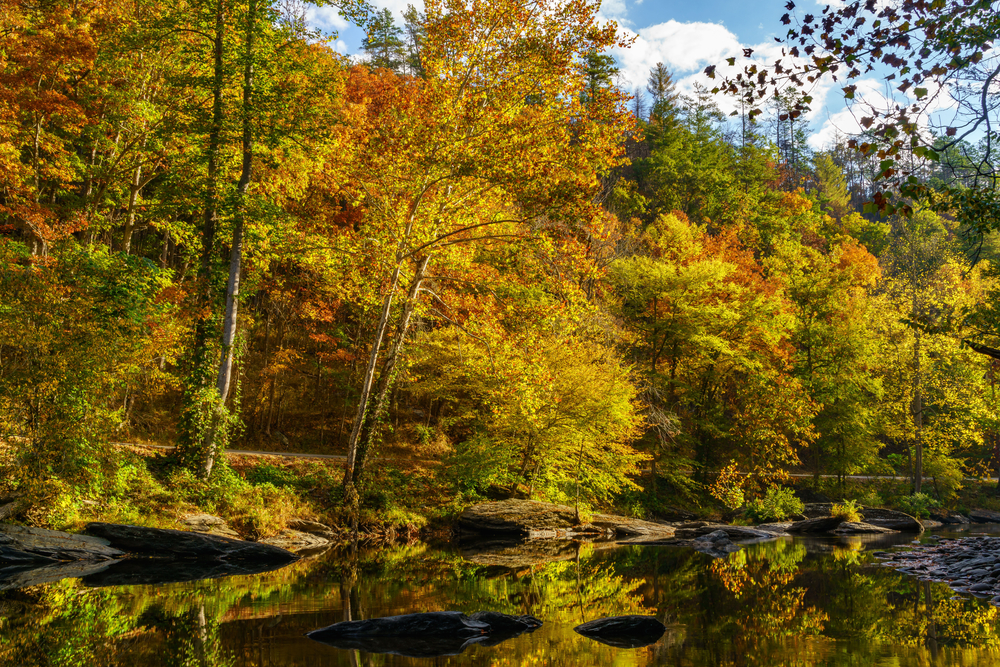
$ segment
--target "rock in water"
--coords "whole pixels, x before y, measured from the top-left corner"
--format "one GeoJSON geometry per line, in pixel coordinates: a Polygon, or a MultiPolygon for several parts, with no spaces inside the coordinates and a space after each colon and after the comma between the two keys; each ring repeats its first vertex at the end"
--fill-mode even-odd
{"type": "Polygon", "coordinates": [[[636,648],[652,644],[659,640],[667,628],[654,617],[631,615],[625,616],[608,617],[587,622],[573,628],[577,633],[605,644],[621,648],[636,648]]]}
{"type": "Polygon", "coordinates": [[[972,522],[981,523],[1000,523],[1000,512],[996,512],[982,509],[974,509],[969,512],[969,517],[972,522]]]}
{"type": "Polygon", "coordinates": [[[487,635],[490,631],[490,624],[472,619],[457,610],[443,612],[428,612],[378,618],[366,620],[346,621],[307,633],[308,638],[327,643],[340,638],[381,637],[438,637],[447,636],[461,638],[467,638],[487,635]]]}
{"type": "Polygon", "coordinates": [[[108,541],[101,538],[30,527],[0,524],[0,546],[7,548],[6,553],[11,561],[23,561],[29,557],[25,554],[32,554],[38,557],[38,561],[101,561],[119,558],[126,555],[121,551],[110,546],[108,541]]]}
{"type": "Polygon", "coordinates": [[[899,532],[892,529],[866,523],[852,522],[843,522],[833,531],[838,534],[885,534],[899,532]]]}
{"type": "Polygon", "coordinates": [[[460,514],[459,523],[463,530],[480,533],[508,533],[527,536],[534,530],[567,530],[575,525],[575,513],[572,508],[542,502],[523,500],[508,500],[483,503],[468,508],[460,514]]]}
{"type": "Polygon", "coordinates": [[[468,618],[488,624],[490,628],[490,634],[508,634],[515,633],[519,634],[525,631],[536,629],[542,625],[540,620],[530,615],[518,616],[489,611],[481,611],[471,614],[468,618]]]}
{"type": "Polygon", "coordinates": [[[131,553],[164,558],[192,558],[238,560],[249,560],[261,562],[291,562],[299,558],[295,554],[275,546],[211,535],[184,531],[102,523],[95,523],[86,525],[85,534],[105,539],[114,547],[131,553]]]}
{"type": "Polygon", "coordinates": [[[464,532],[483,534],[502,534],[533,538],[567,538],[581,534],[602,533],[609,537],[639,539],[672,537],[675,529],[668,525],[611,515],[594,514],[590,525],[577,525],[575,509],[566,506],[530,500],[506,500],[482,503],[468,508],[459,516],[459,525],[464,532]]]}
{"type": "Polygon", "coordinates": [[[827,516],[823,517],[812,518],[792,523],[785,531],[790,534],[799,534],[822,533],[835,529],[844,521],[840,518],[827,516]]]}
{"type": "Polygon", "coordinates": [[[902,532],[911,532],[922,533],[924,528],[918,520],[912,516],[899,511],[877,508],[872,508],[864,507],[861,511],[862,516],[865,523],[902,532]]]}

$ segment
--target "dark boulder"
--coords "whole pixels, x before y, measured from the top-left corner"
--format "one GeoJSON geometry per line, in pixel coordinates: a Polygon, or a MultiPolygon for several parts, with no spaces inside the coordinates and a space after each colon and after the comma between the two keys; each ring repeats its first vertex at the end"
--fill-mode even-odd
{"type": "Polygon", "coordinates": [[[894,510],[864,507],[861,511],[863,521],[868,524],[903,532],[909,532],[922,533],[924,528],[918,520],[912,516],[908,514],[894,510]]]}
{"type": "Polygon", "coordinates": [[[453,611],[419,613],[362,620],[340,622],[306,634],[309,638],[326,643],[342,638],[376,637],[438,637],[445,636],[459,638],[467,638],[485,636],[490,632],[490,624],[472,619],[460,612],[453,611]]]}
{"type": "Polygon", "coordinates": [[[825,517],[812,518],[792,523],[785,532],[789,534],[806,534],[825,533],[835,529],[844,521],[838,517],[823,516],[825,517]]]}
{"type": "Polygon", "coordinates": [[[979,523],[1000,523],[1000,512],[981,509],[974,509],[969,512],[969,517],[972,522],[979,523]]]}
{"type": "Polygon", "coordinates": [[[931,519],[947,525],[960,525],[969,524],[970,520],[960,513],[949,510],[941,509],[929,511],[930,520],[931,519]]]}
{"type": "Polygon", "coordinates": [[[629,615],[603,618],[587,622],[575,627],[574,631],[591,639],[619,648],[636,648],[652,644],[659,640],[667,628],[654,617],[646,616],[629,615]]]}
{"type": "Polygon", "coordinates": [[[489,611],[481,611],[469,615],[470,619],[486,623],[490,628],[490,634],[507,634],[513,636],[529,630],[534,630],[541,626],[542,622],[533,616],[527,615],[518,616],[489,611]]]}
{"type": "Polygon", "coordinates": [[[277,563],[287,563],[298,559],[297,555],[275,546],[239,540],[213,535],[176,530],[103,523],[89,523],[85,529],[86,534],[104,539],[114,547],[130,553],[160,558],[177,558],[243,560],[277,563]]]}

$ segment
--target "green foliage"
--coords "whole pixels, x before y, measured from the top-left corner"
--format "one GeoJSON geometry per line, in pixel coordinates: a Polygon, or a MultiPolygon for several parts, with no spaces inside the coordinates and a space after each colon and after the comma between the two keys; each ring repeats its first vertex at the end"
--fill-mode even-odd
{"type": "Polygon", "coordinates": [[[598,343],[577,338],[533,337],[523,347],[483,348],[462,342],[461,333],[452,329],[435,332],[418,341],[421,350],[413,362],[411,391],[419,396],[428,394],[448,405],[454,452],[443,465],[443,475],[463,493],[482,493],[491,485],[509,488],[521,487],[529,493],[558,502],[573,502],[578,492],[585,503],[605,502],[634,483],[630,480],[643,456],[629,446],[641,419],[635,405],[636,392],[628,371],[611,350],[598,343]]]}
{"type": "Polygon", "coordinates": [[[896,502],[901,510],[919,519],[925,519],[929,517],[930,510],[940,507],[940,502],[936,499],[924,493],[916,493],[901,498],[896,502]]]}
{"type": "Polygon", "coordinates": [[[879,508],[884,507],[884,501],[880,493],[874,489],[868,489],[864,494],[858,497],[857,501],[862,507],[879,508]]]}
{"type": "Polygon", "coordinates": [[[764,496],[747,502],[746,507],[746,515],[758,523],[773,521],[781,521],[792,516],[801,514],[805,506],[794,494],[794,490],[787,487],[773,486],[768,488],[764,496]]]}
{"type": "Polygon", "coordinates": [[[831,516],[839,518],[843,521],[852,522],[861,522],[861,507],[856,500],[845,500],[840,503],[834,503],[831,508],[831,516]]]}
{"type": "Polygon", "coordinates": [[[162,355],[173,356],[177,332],[167,320],[171,307],[159,298],[169,283],[169,275],[142,258],[74,245],[55,247],[47,258],[32,258],[20,244],[0,239],[0,345],[4,361],[0,379],[0,431],[13,442],[20,458],[16,473],[22,484],[36,485],[58,478],[85,489],[107,475],[113,476],[117,462],[105,443],[123,431],[129,392],[155,391],[166,379],[152,360],[162,355]]]}

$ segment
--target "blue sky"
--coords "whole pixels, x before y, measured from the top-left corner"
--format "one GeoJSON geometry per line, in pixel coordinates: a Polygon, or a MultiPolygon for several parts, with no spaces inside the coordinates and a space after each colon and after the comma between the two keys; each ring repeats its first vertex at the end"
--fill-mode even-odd
{"type": "MultiPolygon", "coordinates": [[[[629,91],[645,85],[649,69],[662,61],[672,72],[682,91],[691,91],[696,82],[711,83],[701,74],[705,67],[714,64],[725,70],[725,58],[736,56],[742,60],[742,48],[753,48],[761,61],[773,62],[780,55],[781,46],[772,39],[788,30],[780,22],[786,0],[613,0],[604,0],[599,14],[603,19],[617,22],[621,31],[637,38],[630,49],[613,51],[620,68],[619,85],[629,91]]],[[[844,133],[856,131],[857,123],[844,107],[838,91],[828,95],[830,84],[814,92],[815,104],[809,118],[812,135],[810,142],[814,148],[822,148],[839,131],[844,133]]],[[[363,32],[342,20],[330,6],[311,11],[313,24],[339,33],[337,50],[352,55],[359,53],[363,32]]],[[[402,23],[401,12],[411,3],[422,9],[422,1],[406,0],[372,0],[377,7],[390,9],[402,23]]],[[[823,5],[813,0],[799,0],[799,10],[819,12],[823,5]]],[[[871,81],[858,87],[878,97],[880,87],[879,82],[871,81]]],[[[720,97],[719,102],[725,107],[727,101],[720,97]]]]}

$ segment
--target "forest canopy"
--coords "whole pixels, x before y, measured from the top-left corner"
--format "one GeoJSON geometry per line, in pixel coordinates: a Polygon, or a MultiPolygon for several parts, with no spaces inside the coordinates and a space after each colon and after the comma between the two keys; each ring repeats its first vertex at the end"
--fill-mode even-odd
{"type": "Polygon", "coordinates": [[[649,516],[676,504],[704,502],[721,469],[738,470],[739,497],[760,498],[794,471],[843,478],[855,473],[910,475],[917,493],[926,474],[940,500],[954,497],[966,477],[996,468],[997,262],[993,128],[970,134],[973,124],[913,130],[905,110],[872,117],[869,133],[814,152],[803,134],[804,82],[879,59],[902,75],[980,82],[986,119],[995,109],[988,44],[970,26],[990,3],[857,3],[798,18],[786,39],[811,56],[799,70],[754,70],[719,85],[747,102],[733,121],[707,87],[681,92],[661,62],[636,96],[619,89],[612,49],[629,45],[588,0],[431,0],[399,17],[356,3],[339,9],[366,30],[363,58],[348,58],[308,26],[304,5],[261,0],[101,3],[1,1],[4,21],[0,63],[0,432],[8,454],[6,490],[36,499],[105,493],[124,484],[120,440],[174,445],[163,479],[229,479],[223,452],[230,447],[343,454],[347,462],[334,501],[356,506],[380,483],[374,461],[386,454],[430,463],[435,481],[459,500],[516,496],[595,506],[624,503],[649,516]],[[876,12],[881,28],[857,18],[876,12]]]}

